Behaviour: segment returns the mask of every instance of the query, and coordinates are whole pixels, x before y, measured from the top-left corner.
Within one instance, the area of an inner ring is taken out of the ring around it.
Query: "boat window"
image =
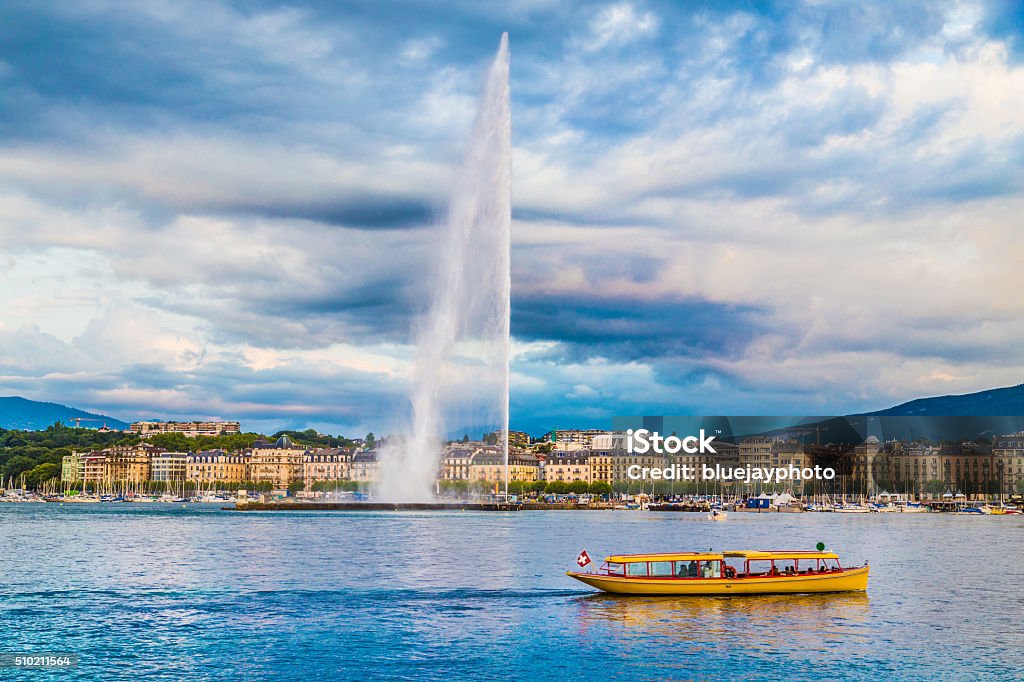
[[[626,564],[627,575],[632,576],[648,576],[648,567],[647,562],[635,562]]]
[[[792,574],[796,572],[796,561],[792,559],[782,559],[778,560],[775,560],[775,567],[780,574]]]
[[[720,561],[715,560],[713,561],[702,561],[700,568],[700,577],[705,578],[721,578],[721,572]]]
[[[745,572],[745,561],[741,558],[731,558],[724,561],[725,565],[732,568],[734,572],[734,575],[739,576]]]
[[[650,562],[650,575],[658,577],[671,577],[673,574],[673,565],[671,561],[659,561],[655,562]]]
[[[624,575],[624,569],[623,564],[619,563],[607,563],[607,570],[608,574],[615,575]]]
[[[761,576],[770,574],[772,566],[772,562],[769,560],[751,560],[749,563],[751,576]]]
[[[675,575],[680,578],[693,577],[698,577],[699,573],[698,566],[698,562],[694,560],[688,561],[679,561],[675,562],[676,571]]]

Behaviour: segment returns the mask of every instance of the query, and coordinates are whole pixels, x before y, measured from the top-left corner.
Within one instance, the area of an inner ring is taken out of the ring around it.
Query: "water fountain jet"
[[[443,438],[452,428],[466,424],[501,428],[507,492],[509,410],[511,193],[511,162],[508,33],[502,37],[478,106],[470,143],[454,189],[433,260],[438,265],[431,304],[418,323],[416,361],[411,394],[412,422],[409,435],[381,451],[381,500],[423,503],[433,499]],[[454,422],[457,414],[465,421]]]

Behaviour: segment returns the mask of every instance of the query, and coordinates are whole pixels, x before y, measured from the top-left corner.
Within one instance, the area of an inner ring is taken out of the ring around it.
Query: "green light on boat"
[[[822,542],[818,542],[816,546],[817,550],[820,551],[824,551],[825,549],[825,544]]]

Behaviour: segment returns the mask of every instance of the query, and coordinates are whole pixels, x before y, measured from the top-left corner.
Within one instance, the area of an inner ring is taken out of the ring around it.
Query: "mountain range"
[[[1013,416],[1024,415],[1024,384],[1014,386],[987,390],[974,393],[923,398],[914,400],[890,408],[866,414],[870,416]]]
[[[865,414],[861,416],[936,416],[987,417],[1024,416],[1024,384],[993,389],[967,394],[941,396],[917,399],[889,408]],[[72,424],[75,418],[80,418],[83,427],[97,428],[104,424],[113,429],[128,429],[128,423],[106,415],[98,414],[55,403],[34,401],[19,397],[0,397],[0,429],[43,430],[58,420],[66,424]]]
[[[15,430],[43,430],[58,421],[66,425],[74,425],[74,420],[78,418],[82,427],[91,428],[99,428],[104,425],[112,429],[124,430],[128,428],[128,423],[109,416],[90,412],[56,403],[35,401],[13,396],[11,397],[0,397],[0,428]]]

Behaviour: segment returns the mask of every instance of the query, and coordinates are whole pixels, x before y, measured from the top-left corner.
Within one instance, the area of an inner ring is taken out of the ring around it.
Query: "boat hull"
[[[868,582],[869,566],[823,574],[725,579],[655,579],[631,578],[567,571],[567,575],[593,587],[609,593],[629,595],[729,595],[784,594],[866,591]]]

